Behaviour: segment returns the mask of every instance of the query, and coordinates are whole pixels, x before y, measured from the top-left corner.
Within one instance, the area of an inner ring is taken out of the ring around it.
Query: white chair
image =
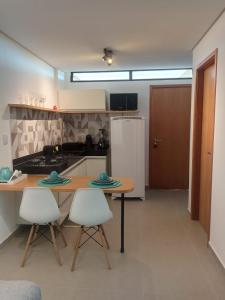
[[[67,246],[66,240],[60,227],[57,221],[60,216],[60,212],[53,194],[48,188],[26,188],[24,189],[21,203],[19,213],[22,218],[32,224],[28,238],[26,244],[24,253],[21,264],[21,267],[24,267],[30,245],[33,243],[37,236],[38,231],[40,225],[49,225],[51,236],[52,242],[57,260],[60,266],[62,262],[56,242],[54,226],[55,224],[61,234],[65,246]]]
[[[109,246],[105,232],[102,224],[111,219],[112,217],[112,213],[109,208],[107,201],[103,192],[101,189],[91,188],[86,189],[78,189],[75,194],[73,200],[70,210],[69,219],[75,223],[80,225],[78,236],[76,242],[75,240],[74,254],[72,262],[71,271],[74,271],[76,259],[77,257],[79,248],[91,238],[96,242],[102,246],[103,248],[109,270],[111,267],[107,253],[107,247],[109,250]],[[88,234],[88,239],[80,245],[81,239],[83,234]],[[101,243],[94,239],[93,235],[98,232],[99,234]],[[88,231],[91,227],[96,230],[93,234],[89,234]]]

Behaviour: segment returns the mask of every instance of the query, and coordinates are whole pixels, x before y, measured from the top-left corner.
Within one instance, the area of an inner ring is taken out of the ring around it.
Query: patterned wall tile
[[[109,114],[95,113],[88,114],[82,113],[84,114],[68,115],[64,114],[63,121],[63,141],[66,142],[77,142],[85,140],[85,136],[89,133],[92,137],[94,143],[97,143],[99,139],[100,135],[99,129],[103,127],[106,131],[106,135],[108,138],[109,134],[109,121],[110,117]]]
[[[38,152],[42,150],[44,145],[52,145],[65,142],[84,142],[87,134],[91,134],[94,144],[98,142],[100,135],[99,128],[105,128],[106,137],[109,141],[110,133],[110,116],[120,116],[121,114],[112,114],[114,115],[99,113],[65,114],[61,115],[57,113],[24,109],[11,108],[10,113],[11,134],[13,159]],[[135,113],[131,115],[137,115]]]
[[[13,159],[17,158],[37,152],[42,151],[44,145],[48,145],[60,143],[62,142],[62,134],[63,122],[60,114],[42,111],[37,111],[25,109],[20,109],[12,108],[10,112],[11,140],[12,140],[12,151]]]

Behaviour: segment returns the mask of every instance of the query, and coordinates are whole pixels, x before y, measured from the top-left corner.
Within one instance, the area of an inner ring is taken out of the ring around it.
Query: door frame
[[[213,141],[214,139],[215,111],[216,99],[216,94],[217,72],[217,67],[218,49],[216,49],[197,67],[196,74],[195,84],[194,107],[193,134],[192,157],[192,169],[191,192],[191,220],[199,220],[200,200],[200,191],[201,153],[202,129],[203,105],[203,99],[204,77],[204,72],[209,66],[215,65],[215,77],[214,92],[215,90],[214,98],[214,102],[213,121],[212,119],[213,127]],[[212,167],[210,171],[210,180],[211,184],[210,189],[210,213],[211,211],[211,203],[212,181],[213,159],[213,148],[212,150]],[[210,228],[210,219],[209,221],[209,231],[208,238],[209,240]],[[211,219],[211,212],[210,217]]]
[[[185,87],[192,87],[192,84],[173,84],[161,85],[157,84],[159,85],[151,85],[150,88],[150,93],[149,97],[150,101],[149,110],[149,144],[148,142],[149,150],[149,157],[148,172],[149,174],[148,187],[151,188],[151,184],[150,167],[151,151],[151,147],[152,129],[152,123],[151,125],[152,119],[152,91],[153,89],[162,88],[168,88]]]

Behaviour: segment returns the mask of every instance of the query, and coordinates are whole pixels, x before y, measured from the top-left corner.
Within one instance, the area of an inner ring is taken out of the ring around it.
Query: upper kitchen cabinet
[[[102,110],[102,111],[106,110],[106,94],[105,90],[99,89],[87,89],[89,90],[82,89],[75,89],[71,90],[68,89],[64,90],[60,90],[59,93],[59,105],[61,110],[72,110],[81,111],[86,110],[88,111],[93,110],[97,111]]]

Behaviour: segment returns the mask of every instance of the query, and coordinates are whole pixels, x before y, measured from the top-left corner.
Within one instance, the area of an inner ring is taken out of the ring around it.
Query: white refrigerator
[[[134,181],[135,187],[134,191],[125,195],[128,197],[142,198],[143,200],[145,197],[145,162],[146,164],[145,155],[145,122],[144,118],[140,117],[111,117],[111,165],[112,177],[120,176],[123,177],[132,177]]]

